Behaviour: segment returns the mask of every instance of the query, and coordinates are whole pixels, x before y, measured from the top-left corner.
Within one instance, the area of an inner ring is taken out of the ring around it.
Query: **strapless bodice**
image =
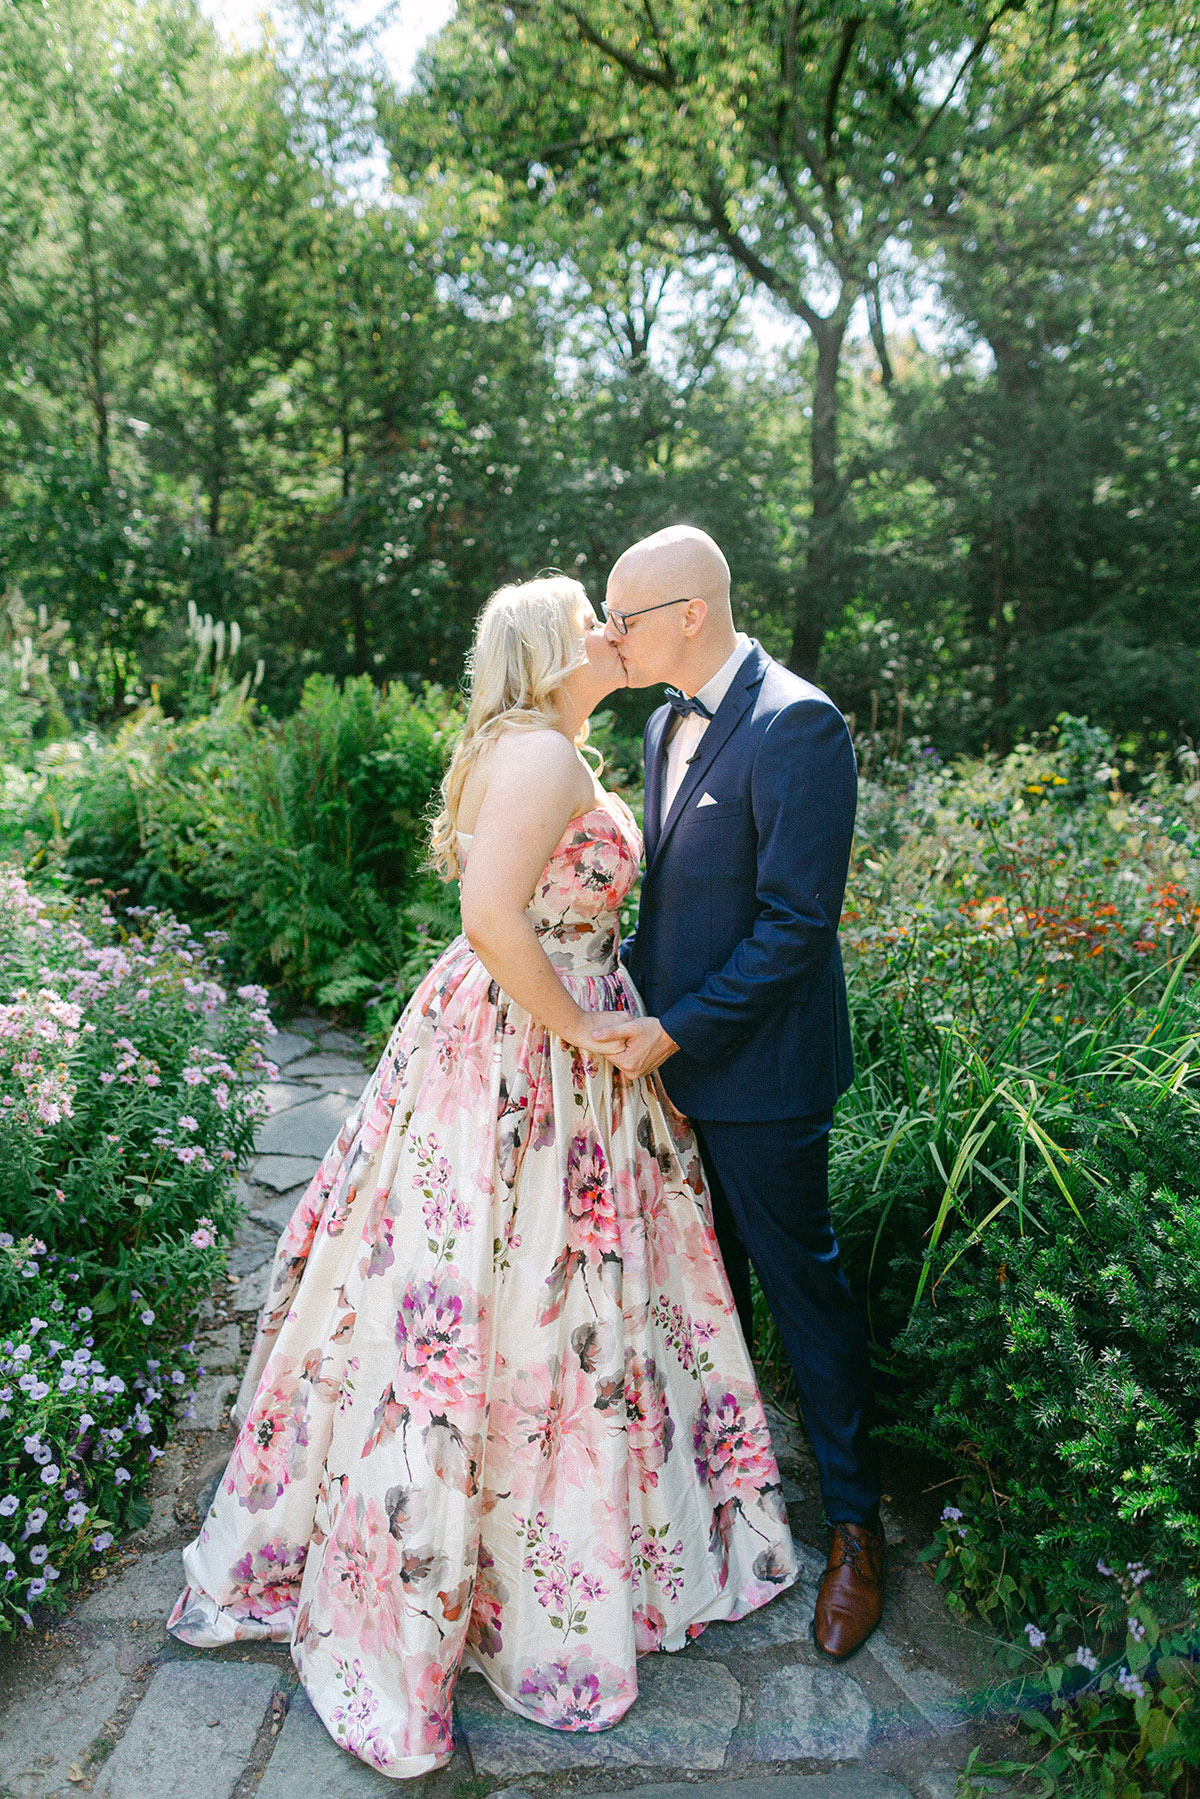
[[[561,973],[600,975],[614,972],[618,963],[620,908],[636,880],[641,854],[641,835],[628,809],[598,804],[569,823],[548,861],[526,910],[553,966]],[[468,856],[473,834],[458,832],[459,841]]]

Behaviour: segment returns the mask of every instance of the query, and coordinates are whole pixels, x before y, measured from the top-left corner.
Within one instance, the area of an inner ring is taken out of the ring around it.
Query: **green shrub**
[[[1200,1032],[1200,784],[1191,747],[1151,771],[1132,794],[1122,791],[1113,743],[1080,720],[1064,720],[1056,737],[1001,759],[946,767],[927,754],[867,767],[844,933],[859,1074],[839,1110],[832,1175],[838,1235],[871,1319],[888,1436],[903,1447],[918,1441],[962,1477],[926,1557],[951,1603],[978,1613],[1011,1641],[1014,1667],[1045,1648],[1045,1665],[1012,1695],[1031,1731],[1030,1771],[1048,1794],[1181,1797],[1199,1745],[1193,1633],[1200,1578],[1200,1258],[1200,1170],[1196,1071]],[[1159,1581],[1161,1622],[1138,1614],[1108,1570],[1146,1565]],[[1085,1662],[1051,1659],[1073,1639]]]
[[[428,817],[461,717],[456,700],[433,687],[414,697],[400,684],[381,691],[365,678],[338,683],[323,675],[310,678],[296,713],[278,722],[257,711],[247,677],[238,687],[222,675],[202,708],[179,720],[148,707],[103,739],[94,734],[35,750],[3,769],[0,790],[0,850],[78,893],[91,886],[225,930],[225,956],[245,977],[269,982],[279,998],[350,1009],[365,1018],[370,1041],[381,1042],[438,951],[458,932],[457,894],[424,869]],[[605,779],[627,787],[639,748],[604,712],[593,721],[593,740],[606,758]]]
[[[1137,1799],[1153,1794],[1163,1799],[1193,1799],[1200,1762],[1200,1677],[1192,1633],[1163,1623],[1151,1598],[1150,1570],[1135,1561],[1117,1569],[1103,1566],[1104,1614],[1114,1621],[1108,1633],[1061,1623],[1051,1634],[1029,1623],[1019,1657],[1025,1671],[1002,1696],[1031,1739],[1027,1759],[981,1766],[981,1747],[973,1749],[966,1768],[968,1790],[979,1793],[973,1776],[1023,1774],[1045,1799]]]
[[[0,1242],[0,1296],[6,1336],[0,1343],[0,1635],[19,1622],[31,1627],[34,1607],[58,1608],[74,1583],[112,1547],[120,1530],[143,1519],[147,1511],[139,1496],[165,1427],[165,1409],[183,1390],[197,1368],[193,1347],[168,1337],[159,1356],[108,1352],[102,1323],[87,1303],[71,1258],[46,1258],[45,1245],[25,1239],[18,1244]],[[201,1257],[193,1255],[192,1279],[204,1273]]]
[[[225,929],[227,957],[244,977],[268,981],[282,996],[308,1001],[335,982],[336,1003],[362,1003],[390,967],[395,920],[418,891],[425,844],[424,818],[460,721],[452,703],[436,688],[415,698],[399,683],[382,692],[365,678],[344,682],[313,676],[295,713],[280,722],[260,716],[245,687],[227,690],[211,709],[192,718],[170,721],[153,707],[124,723],[108,741],[93,737],[51,747],[37,757],[36,779],[11,772],[0,812],[0,842],[29,866],[52,872],[75,892],[91,885]]]
[[[31,1605],[61,1603],[65,1587],[141,1513],[140,1491],[167,1424],[168,1406],[196,1369],[187,1342],[237,1219],[233,1172],[251,1149],[270,1024],[262,988],[248,987],[229,997],[214,976],[210,950],[168,916],[143,914],[128,932],[102,904],[38,894],[13,870],[0,867],[0,1431],[0,1631],[29,1618]]]
[[[1015,1209],[998,1228],[953,1231],[940,1243],[937,1276],[893,1346],[893,1367],[906,1396],[908,1421],[892,1426],[893,1438],[920,1441],[966,1475],[959,1505],[969,1526],[969,1540],[948,1539],[946,1576],[982,1610],[1010,1628],[1024,1619],[1078,1611],[1095,1599],[1098,1563],[1146,1560],[1200,1592],[1200,1339],[1200,1122],[1195,1105],[1181,1095],[1139,1084],[1113,1090],[1102,1113],[1079,1119],[1063,1167],[1067,1197],[1045,1178],[1036,1182],[1023,1228]]]
[[[239,964],[292,995],[309,998],[341,973],[348,946],[377,942],[382,916],[403,905],[411,894],[425,853],[425,814],[444,767],[458,718],[436,689],[415,701],[400,684],[382,694],[366,677],[339,685],[326,677],[311,678],[295,715],[264,727],[251,740],[244,757],[204,794],[199,818],[184,814],[172,838],[179,865],[216,905]],[[348,990],[342,1002],[362,997]]]
[[[0,819],[0,854],[79,893],[97,885],[133,904],[153,905],[195,919],[215,919],[218,905],[183,865],[180,849],[202,828],[216,828],[204,802],[211,790],[223,788],[245,759],[257,731],[253,705],[238,692],[229,692],[210,711],[186,720],[168,720],[153,706],[133,715],[106,737],[93,732],[37,750],[27,773],[9,768]]]
[[[1144,1559],[1178,1581],[1200,1575],[1200,1493],[1194,1472],[1200,1411],[1200,1366],[1190,1348],[1168,1353],[1154,1329],[1155,1314],[1188,1346],[1200,1292],[1194,1272],[1200,1189],[1193,1107],[1200,1018],[1200,788],[1161,768],[1132,796],[1117,787],[1112,743],[1068,720],[1055,743],[1021,747],[1001,762],[944,767],[923,756],[866,780],[844,931],[859,1075],[839,1110],[832,1177],[839,1238],[869,1312],[893,1436],[920,1438],[962,1472],[971,1542],[945,1545],[941,1578],[996,1621],[1045,1616],[1095,1587],[1095,1562],[1106,1550]]]

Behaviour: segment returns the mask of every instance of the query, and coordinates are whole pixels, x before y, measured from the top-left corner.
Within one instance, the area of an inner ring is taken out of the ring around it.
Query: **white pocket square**
[[[701,807],[714,805],[718,803],[706,790],[697,803],[697,810]]]

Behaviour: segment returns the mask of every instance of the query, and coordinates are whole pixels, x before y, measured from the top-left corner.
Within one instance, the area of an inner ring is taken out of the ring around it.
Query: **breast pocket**
[[[694,827],[719,824],[741,818],[746,812],[746,801],[741,796],[701,805],[695,802],[680,821],[681,825]]]

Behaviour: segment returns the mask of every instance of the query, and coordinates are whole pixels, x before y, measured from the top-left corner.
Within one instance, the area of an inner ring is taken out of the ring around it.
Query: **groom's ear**
[[[701,598],[692,598],[682,612],[684,635],[690,638],[696,635],[702,628],[707,616],[708,609],[706,601]]]

